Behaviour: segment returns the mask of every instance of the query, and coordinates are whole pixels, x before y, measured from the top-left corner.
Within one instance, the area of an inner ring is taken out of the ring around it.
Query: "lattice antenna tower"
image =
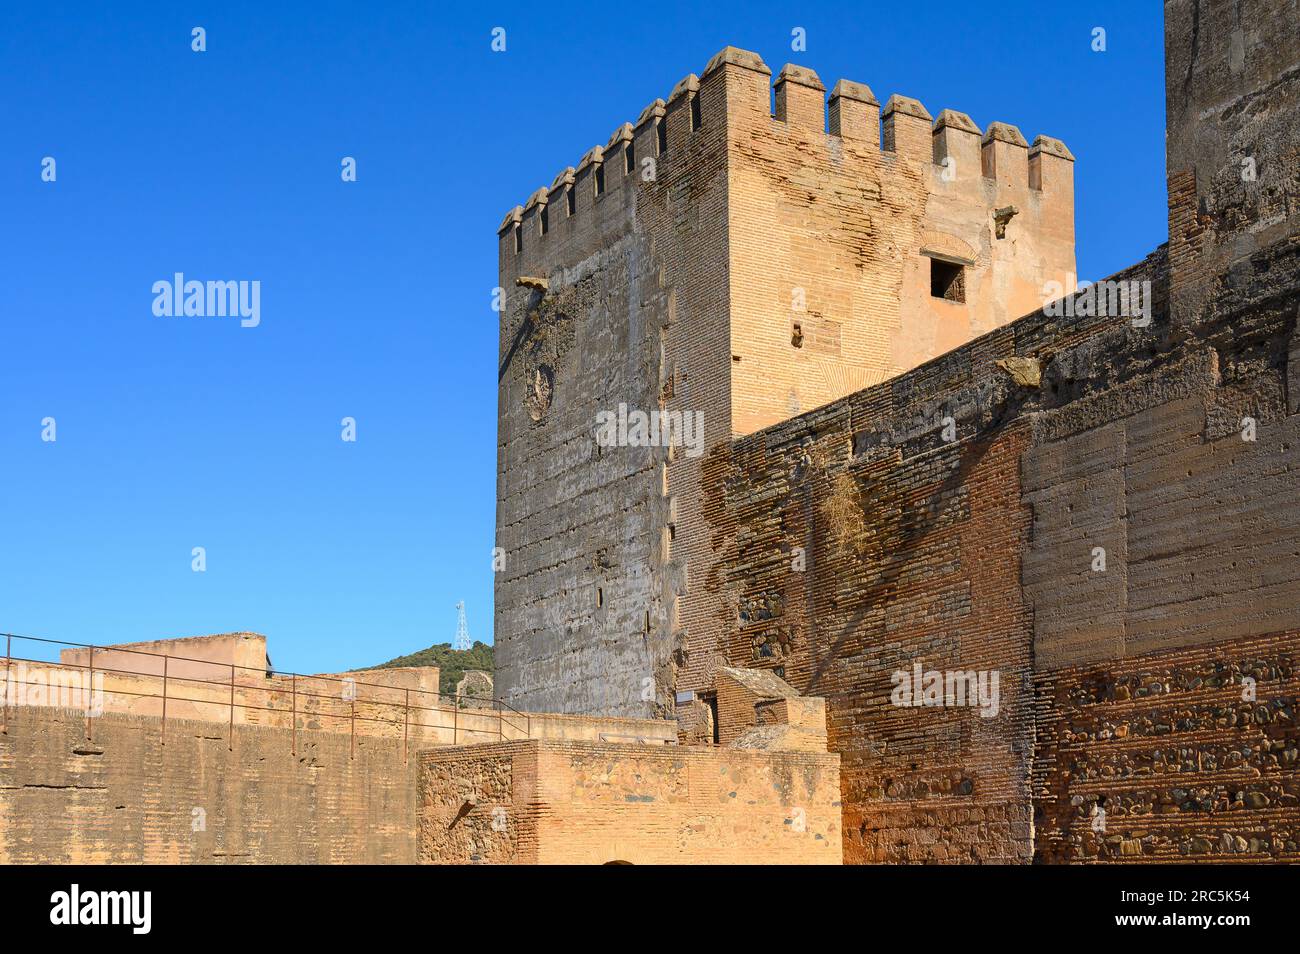
[[[458,612],[458,618],[456,635],[455,640],[455,649],[463,651],[469,649],[470,647],[465,610],[463,601],[459,601],[456,605]]]

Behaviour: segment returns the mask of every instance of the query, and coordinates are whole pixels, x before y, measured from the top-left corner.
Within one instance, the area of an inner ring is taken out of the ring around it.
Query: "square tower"
[[[882,109],[867,85],[841,80],[829,95],[813,70],[788,64],[776,79],[757,54],[728,47],[578,161],[507,214],[498,232],[502,307],[499,373],[497,546],[504,552],[496,581],[497,694],[519,709],[631,716],[672,716],[678,702],[712,686],[720,621],[737,612],[713,577],[712,523],[725,473],[716,463],[730,441],[892,377],[1041,306],[1074,272],[1072,156],[1059,141],[1040,136],[1030,147],[1014,126],[996,122],[983,132],[964,114],[945,109],[935,121],[918,101],[894,95]]]

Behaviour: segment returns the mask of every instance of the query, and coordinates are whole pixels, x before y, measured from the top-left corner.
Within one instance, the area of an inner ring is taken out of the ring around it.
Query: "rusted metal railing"
[[[531,736],[531,717],[501,701],[474,698],[476,707],[461,715],[467,697],[415,688],[360,681],[352,677],[307,675],[130,648],[71,642],[6,633],[3,733],[8,734],[15,686],[45,685],[27,677],[15,682],[14,665],[30,663],[50,670],[84,670],[88,682],[84,690],[86,739],[93,739],[93,699],[111,696],[128,701],[115,707],[105,703],[102,711],[132,712],[132,700],[159,699],[161,743],[166,744],[167,722],[183,703],[194,712],[206,712],[208,707],[224,708],[228,730],[228,746],[232,751],[237,709],[244,713],[245,724],[261,724],[245,721],[255,713],[271,713],[270,725],[275,726],[277,717],[287,718],[291,732],[291,754],[297,757],[298,723],[301,717],[306,727],[328,731],[329,720],[347,719],[350,757],[355,758],[358,723],[362,723],[363,735],[384,739],[389,728],[395,737],[399,712],[404,760],[408,759],[413,733],[432,744],[444,744],[438,736],[450,729],[451,745],[460,744],[462,735],[479,742]],[[24,642],[85,652],[85,662],[29,658],[14,654],[15,641],[21,646]],[[314,684],[340,684],[342,692],[310,691]],[[160,680],[160,692],[149,691],[149,680]],[[347,702],[347,712],[329,710],[340,702]],[[110,676],[128,677],[114,685],[107,684]],[[192,716],[200,721],[218,721],[201,715]],[[95,690],[95,677],[100,677],[102,689]],[[228,667],[229,677],[215,678]]]
[[[11,658],[11,637],[6,633],[6,670],[4,694],[3,734],[8,735],[9,694]]]
[[[161,731],[161,744],[165,746],[166,742],[166,719],[167,697],[167,687],[168,667],[169,657],[164,656],[163,665],[162,700]],[[93,686],[89,688],[93,691]]]

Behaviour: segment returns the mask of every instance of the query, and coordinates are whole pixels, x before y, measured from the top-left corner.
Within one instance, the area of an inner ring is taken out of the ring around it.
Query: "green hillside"
[[[492,646],[476,640],[469,650],[454,650],[449,643],[437,644],[411,654],[398,657],[368,669],[378,669],[417,666],[439,666],[441,691],[449,694],[453,693],[465,670],[474,669],[494,673],[494,652]]]

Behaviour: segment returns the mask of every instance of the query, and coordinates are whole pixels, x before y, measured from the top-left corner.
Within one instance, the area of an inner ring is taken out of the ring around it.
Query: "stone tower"
[[[509,704],[534,710],[638,716],[672,714],[677,700],[709,685],[718,660],[706,637],[718,615],[737,612],[704,595],[714,553],[705,518],[717,495],[701,474],[710,449],[904,372],[1041,306],[1073,280],[1073,157],[1060,141],[1040,136],[1030,146],[1014,126],[996,122],[983,131],[965,114],[945,109],[934,119],[917,100],[895,95],[882,107],[867,85],[840,80],[829,94],[813,70],[788,64],[776,78],[756,54],[728,47],[676,87],[507,214],[498,232],[502,309],[499,378],[497,546],[506,554],[496,582],[497,694]],[[598,440],[599,417],[641,411],[701,423],[691,442]]]

